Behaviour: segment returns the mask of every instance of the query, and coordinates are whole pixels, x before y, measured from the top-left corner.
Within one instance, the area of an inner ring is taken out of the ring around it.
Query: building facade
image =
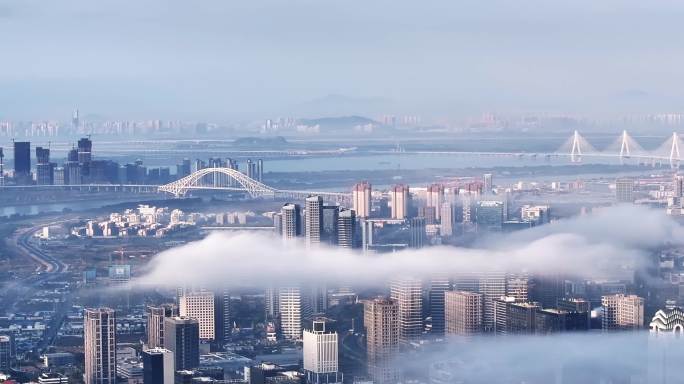
[[[343,377],[339,371],[338,354],[338,333],[326,331],[326,322],[314,320],[311,329],[304,330],[303,335],[303,366],[307,379],[307,383],[320,384],[324,384],[342,383]]]
[[[177,316],[164,319],[164,342],[165,348],[173,352],[175,369],[178,370],[187,370],[199,367],[200,324],[198,320],[186,317]]]
[[[460,336],[471,336],[482,332],[483,328],[483,316],[482,312],[483,306],[483,296],[479,293],[464,291],[447,291],[445,294],[445,322],[446,334]]]
[[[368,372],[374,383],[381,384],[392,384],[397,382],[398,376],[396,369],[392,363],[392,359],[397,355],[399,346],[399,308],[397,304],[391,300],[383,299],[375,299],[364,302],[364,324],[366,335]]]
[[[409,277],[395,279],[391,282],[390,293],[391,298],[398,308],[399,343],[409,343],[420,338],[423,330],[422,311],[423,307],[422,284],[421,280]]]
[[[86,309],[84,315],[84,344],[85,372],[84,379],[86,384],[116,384],[116,319],[115,310],[108,308],[97,308],[95,309]]]
[[[168,317],[173,317],[178,315],[178,308],[172,304],[156,306],[147,306],[147,347],[151,349],[164,347],[164,319]]]
[[[215,302],[215,296],[213,292],[204,290],[196,291],[190,291],[186,290],[179,298],[179,313],[181,317],[190,317],[198,320],[200,328],[200,339],[205,340],[212,341],[216,339],[216,331],[215,327],[216,323]]]

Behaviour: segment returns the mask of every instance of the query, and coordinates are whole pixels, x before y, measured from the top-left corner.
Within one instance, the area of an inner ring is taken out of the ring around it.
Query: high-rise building
[[[545,224],[550,222],[550,215],[551,209],[549,205],[523,205],[521,208],[521,220],[535,223],[535,225],[540,225]]]
[[[493,188],[493,175],[490,173],[486,173],[484,174],[483,175],[483,191],[485,194],[489,194],[492,192]]]
[[[306,198],[305,203],[305,218],[306,246],[314,246],[320,244],[323,226],[323,200],[321,196],[311,196]]]
[[[340,210],[339,206],[324,205],[322,208],[322,221],[321,238],[321,242],[330,245],[337,245],[338,239],[339,214]]]
[[[231,296],[230,291],[226,288],[218,289],[215,293],[214,303],[215,307],[214,314],[215,312],[215,325],[216,341],[229,341],[232,334],[232,327]]]
[[[372,378],[374,383],[389,384],[397,382],[397,372],[392,360],[396,357],[399,346],[399,308],[397,304],[391,300],[381,299],[375,299],[364,302],[364,325],[366,334],[368,373]]]
[[[439,221],[441,220],[441,206],[444,201],[444,186],[441,184],[432,184],[427,187],[426,198],[426,206],[432,208],[434,211],[436,220]]]
[[[82,138],[77,142],[78,152],[78,162],[80,166],[81,170],[81,177],[90,177],[90,165],[92,161],[92,141],[88,138]]]
[[[454,205],[450,202],[446,202],[441,205],[440,210],[440,232],[441,236],[446,237],[451,237],[455,235],[456,216],[454,210]]]
[[[540,303],[543,308],[557,308],[558,300],[565,297],[565,276],[558,274],[545,273],[547,274],[533,276],[530,291],[531,300]]]
[[[371,184],[366,181],[364,181],[355,185],[352,191],[352,207],[355,212],[357,217],[362,218],[366,218],[370,217],[371,207],[371,202],[372,188]]]
[[[303,313],[304,311],[302,289],[298,286],[279,287],[279,299],[280,321],[281,333],[284,338],[294,340],[299,340],[302,336],[302,327]]]
[[[30,184],[32,180],[31,175],[31,163],[30,142],[22,142],[14,141],[14,175],[17,184],[24,185]]]
[[[486,200],[482,200],[477,203],[476,208],[476,228],[478,232],[499,232],[503,230],[504,214],[504,203],[500,201]]]
[[[405,277],[393,280],[391,284],[391,299],[397,304],[399,321],[399,339],[400,343],[409,343],[421,337],[423,328],[422,315],[422,283],[420,279]]]
[[[517,300],[513,297],[508,297],[504,296],[493,301],[495,305],[494,320],[494,331],[498,334],[529,334],[535,332],[536,318],[536,313],[541,307],[536,303],[526,302]]]
[[[634,180],[630,178],[618,178],[615,183],[615,191],[616,201],[619,203],[633,203],[634,201],[633,191],[634,187]]]
[[[545,334],[569,331],[586,331],[590,329],[590,323],[586,312],[572,312],[551,308],[546,309],[538,309],[535,315],[535,334]]]
[[[179,313],[181,317],[190,317],[198,320],[199,324],[199,337],[203,340],[216,340],[215,319],[215,313],[214,292],[203,290],[198,291],[184,290],[183,294],[179,298]]]
[[[527,273],[511,273],[507,274],[506,279],[506,296],[513,297],[517,300],[524,302],[529,301],[530,297],[530,280]]]
[[[37,161],[36,166],[36,183],[39,185],[53,185],[54,180],[53,172],[54,164],[50,163],[50,149],[41,147],[36,147],[36,157]]]
[[[431,318],[432,327],[431,329],[432,333],[440,335],[445,333],[445,294],[450,288],[450,283],[448,277],[444,276],[433,276],[430,280],[428,295],[429,301],[429,314]]]
[[[318,384],[329,384],[342,383],[343,377],[339,371],[338,356],[338,333],[326,331],[326,322],[322,321],[314,320],[311,329],[304,330],[303,335],[303,366],[307,379],[307,383]]]
[[[10,369],[14,367],[13,363],[15,354],[14,351],[14,345],[12,337],[8,335],[0,335],[0,371],[7,373]]]
[[[85,309],[84,318],[84,340],[85,372],[84,379],[86,384],[116,384],[116,318],[114,309],[104,308],[97,308],[95,309]]]
[[[641,329],[644,325],[644,299],[638,296],[634,295],[615,294],[602,296],[602,327],[604,331],[631,329],[630,330]]]
[[[586,324],[585,328],[590,330],[591,326],[591,303],[587,300],[580,298],[561,298],[557,300],[557,309],[565,312],[572,313],[576,314],[583,317]]]
[[[584,299],[580,298],[563,298],[558,300],[557,309],[572,312],[587,312],[587,313],[591,311],[591,307],[590,302]]]
[[[427,225],[432,225],[437,224],[438,220],[437,219],[437,212],[435,208],[436,207],[432,207],[427,206],[423,207],[419,207],[418,210],[418,217],[424,218]]]
[[[248,159],[246,165],[247,169],[246,170],[246,174],[249,178],[256,179],[257,179],[257,165],[250,159]]]
[[[673,197],[678,198],[676,197],[680,198],[684,197],[684,176],[675,174],[673,178]]]
[[[406,185],[400,184],[394,186],[390,191],[391,217],[393,219],[405,219],[408,217],[409,199],[409,187]]]
[[[266,320],[273,320],[278,317],[280,312],[279,307],[279,289],[273,286],[269,286],[265,291],[265,316]]]
[[[5,184],[4,165],[4,154],[3,149],[4,148],[0,147],[0,186],[2,186]]]
[[[198,320],[187,317],[172,317],[164,319],[164,342],[165,348],[173,352],[176,370],[187,370],[199,367],[200,324]]]
[[[344,248],[356,248],[356,218],[355,211],[350,209],[343,209],[339,212],[338,219],[338,223],[337,228],[338,232],[337,237],[337,246]]]
[[[304,306],[303,316],[311,314],[323,314],[326,312],[328,303],[328,296],[327,285],[323,282],[318,283],[314,283],[306,288],[311,288],[306,291],[307,294],[303,296],[307,301]]]
[[[409,247],[414,248],[421,248],[425,245],[426,239],[426,225],[425,218],[421,217],[416,217],[409,219]]]
[[[258,159],[256,163],[256,180],[260,182],[264,181],[263,180],[263,176],[264,168],[263,161],[262,159]]]
[[[172,304],[165,304],[167,305],[153,306],[147,306],[147,347],[152,349],[155,348],[164,348],[164,320],[165,318],[178,316],[178,310],[176,306]]]
[[[142,353],[143,371],[143,384],[174,384],[175,378],[175,361],[173,352],[167,349],[161,348],[155,348],[151,349],[145,350]]]
[[[483,299],[482,295],[474,292],[462,291],[447,291],[445,294],[445,321],[446,333],[450,335],[465,336],[470,336],[482,332],[483,328],[483,316],[482,312],[483,306]]]
[[[64,179],[66,185],[77,185],[82,184],[81,167],[78,162],[78,149],[71,149],[67,155],[67,160],[64,165],[65,172]]]
[[[77,131],[80,125],[79,114],[79,110],[77,109],[75,109],[72,116],[72,130],[73,128],[74,132],[78,132]]]
[[[281,228],[283,239],[293,239],[301,235],[301,209],[299,205],[290,203],[283,206],[281,210],[281,217],[282,221]]]
[[[506,274],[502,272],[488,272],[483,274],[479,277],[478,286],[478,293],[482,294],[483,306],[483,327],[485,331],[492,331],[494,328],[495,319],[494,318],[495,304],[494,300],[498,299],[503,296],[505,296],[506,290]]]

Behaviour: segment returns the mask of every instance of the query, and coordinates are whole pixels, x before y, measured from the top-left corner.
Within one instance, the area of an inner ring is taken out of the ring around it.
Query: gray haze
[[[483,111],[573,113],[602,116],[614,114],[676,111],[684,101],[684,52],[680,49],[683,26],[684,3],[677,1],[650,2],[627,0],[552,2],[542,0],[444,1],[233,1],[215,0],[196,2],[165,0],[137,1],[68,1],[0,0],[0,118],[44,118],[67,119],[73,107],[106,117],[143,118],[225,119],[285,116],[400,113],[452,118],[478,114]]]
[[[418,374],[427,372],[431,383],[460,383],[464,384],[481,383],[534,383],[557,384],[614,383],[654,383],[667,384],[682,383],[684,367],[680,362],[684,356],[684,346],[679,339],[671,335],[655,337],[643,331],[607,334],[561,334],[538,336],[477,337],[468,341],[450,343],[443,349],[430,349],[424,354],[404,356],[397,359],[396,366],[404,372]]]

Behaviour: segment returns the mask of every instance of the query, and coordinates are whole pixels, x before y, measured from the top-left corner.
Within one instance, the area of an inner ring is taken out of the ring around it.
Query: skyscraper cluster
[[[344,248],[356,248],[358,244],[358,222],[355,210],[343,208],[338,205],[326,205],[321,196],[310,196],[305,199],[304,209],[300,204],[287,203],[273,216],[275,233],[285,240],[294,241],[302,237],[307,247],[314,247],[324,244],[330,246],[338,246]]]

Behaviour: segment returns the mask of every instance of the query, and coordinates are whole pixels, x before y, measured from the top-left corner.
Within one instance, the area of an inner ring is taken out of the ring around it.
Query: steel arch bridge
[[[348,202],[350,199],[350,194],[337,192],[324,192],[289,190],[282,190],[271,187],[249,177],[243,173],[231,168],[221,167],[210,167],[196,171],[189,175],[168,184],[159,186],[158,191],[172,194],[176,197],[181,197],[194,190],[209,190],[246,192],[253,198],[260,198],[264,197],[271,198],[279,197],[300,198],[305,198],[311,195],[317,195],[328,201],[343,202]]]

